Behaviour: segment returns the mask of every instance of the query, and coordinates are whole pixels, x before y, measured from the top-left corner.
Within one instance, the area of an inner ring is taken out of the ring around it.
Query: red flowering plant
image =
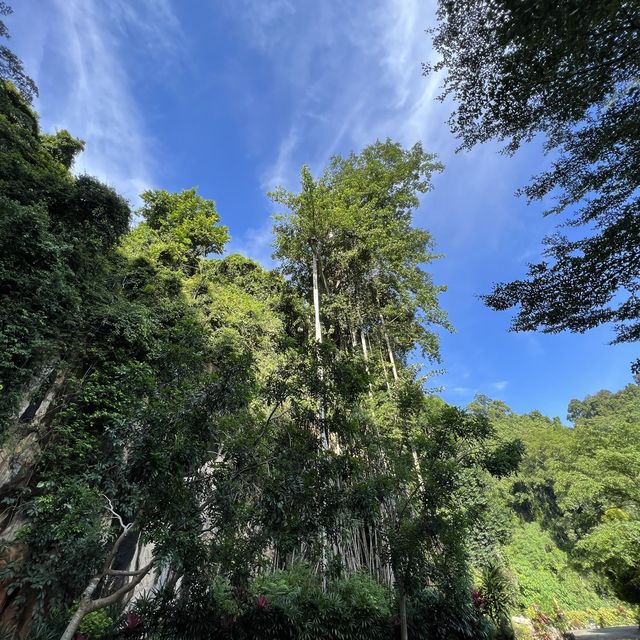
[[[128,612],[125,622],[125,630],[131,630],[138,629],[142,624],[142,620],[141,616],[137,613],[133,612]]]
[[[553,624],[551,619],[541,611],[539,605],[533,604],[534,615],[532,617],[532,621],[536,638],[540,640],[550,640],[551,637],[550,628]]]
[[[477,610],[482,611],[484,607],[484,600],[480,591],[474,590],[471,594],[472,600]]]
[[[269,608],[269,604],[268,599],[263,595],[258,596],[256,603],[259,610],[266,610]]]

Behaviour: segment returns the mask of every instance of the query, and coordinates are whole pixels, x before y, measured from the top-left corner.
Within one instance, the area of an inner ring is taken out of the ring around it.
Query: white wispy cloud
[[[299,140],[298,125],[294,124],[289,129],[287,134],[278,147],[276,159],[263,173],[261,177],[261,185],[264,191],[271,191],[277,186],[286,184],[292,182],[291,178],[292,170],[296,168],[291,166],[291,161],[292,157],[295,153]]]
[[[461,386],[455,386],[448,390],[453,394],[457,396],[471,397],[477,394],[478,390],[473,388]]]
[[[135,203],[139,193],[154,184],[154,143],[146,128],[130,72],[134,57],[147,55],[155,59],[175,60],[179,58],[178,49],[180,27],[168,0],[141,0],[135,3],[119,0],[104,2],[96,0],[56,0],[45,7],[33,0],[23,10],[38,15],[37,29],[24,32],[31,62],[38,64],[31,70],[41,87],[41,97],[38,104],[44,130],[54,131],[64,128],[86,141],[86,149],[79,159],[74,170],[94,175],[111,185]]]
[[[377,139],[393,138],[406,146],[421,141],[427,151],[435,152],[449,170],[435,182],[456,199],[456,207],[449,207],[437,195],[428,197],[429,206],[418,212],[417,221],[433,230],[436,240],[451,248],[463,250],[477,243],[478,236],[484,236],[483,247],[495,246],[504,240],[510,225],[517,224],[504,204],[512,196],[512,187],[496,183],[496,175],[505,176],[504,159],[497,155],[495,146],[479,147],[470,154],[455,155],[457,144],[445,123],[452,105],[438,101],[442,78],[437,74],[424,77],[422,62],[435,62],[436,55],[426,30],[435,23],[435,4],[416,0],[373,0],[369,3],[344,3],[334,0],[321,3],[291,3],[285,0],[241,0],[230,9],[231,20],[253,48],[258,50],[277,95],[289,97],[275,115],[265,107],[264,119],[277,118],[278,127],[270,153],[263,155],[259,184],[266,191],[278,184],[297,189],[299,165],[308,164],[317,175],[332,154],[357,150]],[[464,206],[464,199],[478,199],[480,195],[487,202],[487,211]],[[464,174],[465,188],[446,189],[456,173]],[[251,109],[256,109],[260,98],[251,102]]]
[[[434,100],[439,80],[434,78],[424,79],[420,64],[430,56],[430,43],[424,29],[432,22],[431,8],[418,0],[378,0],[365,4],[341,3],[336,0],[320,3],[292,3],[285,0],[243,0],[228,6],[229,15],[250,45],[257,49],[272,71],[278,94],[292,97],[277,115],[281,132],[270,155],[264,156],[259,185],[266,191],[278,185],[297,189],[299,165],[308,164],[316,175],[320,172],[332,154],[356,150],[376,140],[390,137],[408,145],[422,139],[432,127],[431,111],[442,109]],[[256,106],[257,100],[250,103],[253,110]]]

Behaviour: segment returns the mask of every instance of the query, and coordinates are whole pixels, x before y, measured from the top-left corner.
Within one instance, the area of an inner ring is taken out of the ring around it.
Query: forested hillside
[[[470,406],[471,410],[488,416],[498,434],[519,438],[526,448],[518,473],[495,484],[493,495],[499,505],[506,505],[512,525],[505,539],[504,555],[517,579],[519,603],[523,608],[535,603],[551,616],[556,605],[568,611],[594,609],[613,603],[616,597],[629,602],[639,602],[638,579],[638,535],[639,519],[637,490],[640,449],[640,386],[633,384],[616,393],[603,391],[582,401],[574,400],[568,404],[568,418],[574,425],[565,427],[558,419],[551,420],[537,412],[517,416],[504,403],[480,397]],[[505,513],[497,509],[498,518],[505,518]]]
[[[269,194],[274,218],[274,269],[226,249],[230,238],[223,212],[195,189],[144,191],[136,208],[99,179],[72,170],[86,143],[66,131],[43,133],[31,103],[36,88],[7,48],[0,50],[0,596],[0,638],[82,640],[138,638],[197,640],[207,638],[505,640],[532,635],[546,640],[552,623],[562,631],[583,626],[631,623],[640,597],[640,384],[569,402],[568,425],[535,412],[518,416],[505,403],[479,395],[466,409],[447,404],[429,387],[440,361],[440,336],[453,329],[439,301],[444,288],[429,271],[439,257],[431,233],[415,224],[414,215],[443,165],[419,143],[408,148],[387,138],[346,155],[334,155],[317,175],[303,165],[295,192],[279,187]],[[533,619],[532,631],[511,624],[517,613]]]

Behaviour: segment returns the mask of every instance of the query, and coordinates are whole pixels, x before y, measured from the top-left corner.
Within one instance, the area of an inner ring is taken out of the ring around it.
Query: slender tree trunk
[[[400,618],[401,636],[401,640],[408,640],[407,610],[407,597],[406,593],[402,587],[400,593],[399,612]]]
[[[363,357],[365,364],[365,370],[369,379],[369,395],[371,399],[373,396],[373,389],[370,376],[369,357],[369,351],[367,347],[367,340],[365,330],[361,324],[360,332]]]
[[[320,319],[320,298],[318,276],[318,260],[315,250],[312,255],[313,296],[314,316],[315,340],[317,344],[322,344],[323,340],[322,333],[322,329]],[[326,432],[324,424],[325,412],[324,403],[320,399],[319,408],[319,414],[321,425],[321,434],[323,447],[326,451],[329,447],[328,435]],[[319,379],[323,381],[323,370],[320,365],[318,372]]]
[[[398,374],[394,355],[386,328],[385,322],[382,313],[379,313],[379,317],[381,321],[382,329],[387,349],[390,362],[391,363],[394,381],[397,382],[398,380]]]
[[[360,334],[361,336],[361,340],[363,355],[364,360],[366,364],[367,372],[368,374],[368,365],[369,357],[367,345],[364,328],[361,326]]]
[[[104,608],[116,603],[126,594],[135,588],[149,572],[153,564],[150,563],[138,571],[134,572],[108,572],[112,575],[124,575],[133,576],[133,578],[112,594],[95,600],[91,599],[98,585],[107,572],[94,576],[83,593],[80,600],[80,604],[78,608],[71,619],[60,640],[72,640],[83,619],[87,614]]]
[[[318,262],[315,250],[312,255],[312,266],[313,288],[314,323],[315,327],[315,341],[322,344],[322,334],[320,320],[320,302],[318,276]]]
[[[80,624],[87,613],[89,613],[89,609],[93,595],[103,575],[97,575],[92,578],[81,596],[78,608],[72,617],[65,631],[61,637],[61,640],[72,640]]]
[[[320,298],[318,276],[318,259],[315,250],[312,253],[312,276],[314,316],[315,338],[316,343],[322,344],[322,329],[320,319]],[[326,573],[327,565],[327,540],[326,531],[322,527],[321,534],[321,570],[323,591],[326,591],[327,585]],[[319,407],[319,412],[322,446],[325,451],[329,449],[329,444],[328,435],[325,428],[325,413],[324,402],[320,398]],[[318,375],[321,382],[323,378],[323,369],[319,366]]]

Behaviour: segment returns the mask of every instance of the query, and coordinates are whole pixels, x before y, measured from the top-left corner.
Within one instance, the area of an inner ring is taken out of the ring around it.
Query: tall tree
[[[430,233],[413,225],[413,215],[421,194],[430,189],[430,176],[442,167],[418,145],[407,150],[388,140],[370,145],[357,154],[333,158],[319,179],[313,181],[307,169],[303,169],[300,193],[277,190],[271,197],[289,210],[276,218],[276,254],[290,282],[307,302],[307,345],[318,338],[318,323],[322,332],[323,377],[321,388],[335,447],[331,456],[347,465],[348,472],[335,465],[334,484],[338,485],[348,508],[335,514],[347,543],[332,538],[330,565],[346,565],[352,571],[364,566],[397,588],[402,639],[409,634],[408,599],[421,593],[429,580],[446,594],[450,580],[461,588],[455,597],[468,602],[465,541],[458,534],[477,519],[477,513],[462,495],[461,485],[483,466],[482,444],[489,434],[488,422],[453,411],[428,410],[429,402],[409,358],[420,353],[431,361],[438,359],[438,339],[434,328],[450,326],[437,301],[442,288],[434,284],[424,267],[435,258]],[[354,385],[354,365],[364,369],[366,386]],[[343,367],[351,361],[351,372]]]
[[[434,30],[434,46],[442,57],[434,69],[446,71],[442,97],[454,97],[457,105],[448,122],[465,149],[493,138],[506,142],[506,153],[512,153],[539,133],[545,135],[545,149],[553,156],[551,167],[521,191],[531,201],[555,194],[556,204],[546,213],[567,215],[564,226],[578,230],[567,234],[559,232],[545,239],[544,261],[529,265],[527,278],[497,285],[484,299],[490,307],[501,310],[520,305],[511,328],[518,331],[541,329],[546,332],[568,330],[582,332],[603,323],[615,323],[615,343],[640,340],[640,178],[635,168],[640,164],[640,86],[640,20],[636,1],[624,0],[609,2],[571,0],[559,3],[536,0],[440,0],[437,26]]]

